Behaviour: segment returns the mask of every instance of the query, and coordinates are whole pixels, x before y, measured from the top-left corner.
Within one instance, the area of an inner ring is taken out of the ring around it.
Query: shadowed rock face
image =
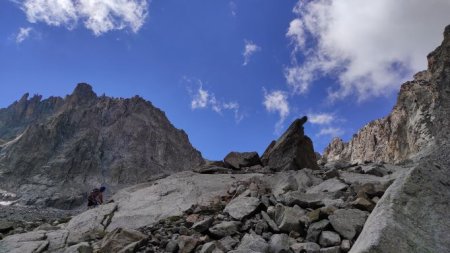
[[[72,208],[83,203],[87,192],[100,185],[106,185],[108,190],[114,191],[125,186],[147,181],[157,176],[190,169],[204,163],[201,154],[191,146],[187,135],[181,130],[176,129],[168,120],[163,112],[156,108],[149,102],[137,96],[130,99],[119,99],[96,95],[88,84],[79,84],[71,95],[64,98],[51,98],[41,101],[41,96],[36,96],[29,100],[27,95],[9,107],[0,111],[0,138],[7,142],[0,146],[0,185],[6,190],[18,193],[26,203],[67,208]]]
[[[288,170],[292,169],[297,170],[305,168],[318,169],[317,161],[312,142],[310,138],[304,134],[304,130],[303,126],[307,120],[307,116],[294,121],[286,131],[276,142],[272,141],[260,159],[265,166],[268,166],[275,171]]]
[[[417,73],[412,81],[407,82],[402,85],[398,96],[397,102],[389,116],[371,122],[364,127],[347,143],[339,139],[333,140],[324,152],[324,159],[329,161],[342,160],[353,162],[373,161],[378,162],[398,163],[408,159],[417,154],[427,150],[431,146],[444,144],[449,141],[450,107],[450,25],[445,29],[443,43],[438,48],[428,55],[428,70]]]

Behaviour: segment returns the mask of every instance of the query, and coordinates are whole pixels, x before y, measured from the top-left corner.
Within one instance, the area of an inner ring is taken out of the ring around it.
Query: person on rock
[[[103,186],[102,187],[93,189],[89,195],[88,198],[88,208],[92,208],[97,206],[103,204],[103,192],[104,192],[106,188]]]

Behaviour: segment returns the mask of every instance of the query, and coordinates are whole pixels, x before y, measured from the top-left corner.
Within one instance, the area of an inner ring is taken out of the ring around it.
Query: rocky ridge
[[[53,97],[43,100],[38,95],[29,99],[27,94],[8,108],[0,110],[0,136],[5,142],[0,147],[0,184],[2,189],[18,194],[21,203],[62,208],[74,208],[84,203],[87,194],[92,188],[106,184],[110,194],[123,187],[147,181],[176,172],[193,168],[204,162],[200,153],[192,147],[185,133],[173,127],[163,112],[156,108],[149,102],[137,96],[130,99],[119,99],[96,95],[89,84],[79,84],[71,95],[64,98]]]
[[[325,150],[323,156],[324,161],[344,160],[353,163],[360,163],[365,161],[395,163],[403,162],[425,151],[431,147],[441,145],[449,141],[450,131],[448,127],[450,123],[450,72],[450,25],[445,29],[443,42],[438,48],[428,55],[428,69],[418,73],[414,76],[414,80],[406,82],[401,86],[396,105],[388,116],[371,122],[358,131],[347,144],[338,138],[333,140]]]

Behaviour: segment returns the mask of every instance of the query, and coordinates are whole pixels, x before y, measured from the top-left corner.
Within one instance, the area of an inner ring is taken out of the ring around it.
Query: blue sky
[[[316,151],[321,152],[334,135],[347,140],[361,127],[372,120],[386,115],[395,103],[396,94],[401,83],[411,78],[412,74],[426,67],[426,55],[440,43],[444,26],[450,23],[450,3],[446,0],[437,0],[432,3],[416,0],[387,1],[350,0],[344,2],[336,0],[303,1],[255,0],[213,1],[201,0],[79,0],[2,0],[0,7],[0,107],[6,107],[25,93],[62,96],[71,93],[77,82],[87,82],[93,86],[95,93],[118,97],[142,96],[164,111],[174,125],[185,130],[194,146],[208,159],[221,159],[230,151],[257,151],[262,153],[271,140],[276,139],[295,118],[308,114],[312,120],[306,124],[306,132],[313,140]]]

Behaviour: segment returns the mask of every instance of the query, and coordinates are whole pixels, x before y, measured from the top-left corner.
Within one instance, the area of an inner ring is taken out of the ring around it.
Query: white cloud
[[[296,51],[305,46],[305,38],[303,24],[302,20],[298,18],[294,19],[290,23],[286,36],[290,38],[295,47],[295,51]]]
[[[195,110],[196,109],[210,109],[215,112],[221,115],[224,110],[232,111],[234,115],[235,122],[238,123],[245,117],[240,111],[240,105],[236,102],[224,102],[220,101],[216,98],[215,94],[206,90],[202,88],[203,84],[199,79],[198,81],[200,85],[198,89],[192,98],[191,105],[191,109]],[[188,82],[192,82],[192,80],[188,78],[183,78]]]
[[[319,136],[328,135],[332,137],[337,137],[343,135],[345,131],[343,129],[339,128],[331,127],[327,127],[329,128],[324,128],[320,130],[320,132],[316,135]]]
[[[279,90],[273,91],[269,93],[264,89],[264,99],[263,103],[265,107],[265,109],[269,112],[275,112],[279,114],[279,120],[276,125],[276,132],[280,131],[287,116],[289,115],[290,111],[289,104],[287,100],[287,94],[284,92]]]
[[[317,114],[309,114],[308,117],[308,121],[312,123],[313,124],[317,124],[321,125],[328,124],[335,120],[335,116],[331,114],[327,113],[319,113]]]
[[[357,95],[359,100],[389,94],[396,89],[405,80],[411,78],[412,74],[426,68],[426,55],[436,47],[442,41],[442,33],[445,26],[450,23],[450,1],[444,0],[425,1],[421,0],[349,0],[345,1],[333,0],[317,0],[315,1],[299,1],[293,11],[299,16],[291,22],[286,35],[295,44],[294,52],[301,52],[305,57],[305,61],[298,65],[293,58],[293,65],[286,69],[285,74],[288,84],[295,92],[300,93],[306,92],[313,81],[323,76],[329,76],[337,78],[340,86],[329,90],[330,97],[334,99],[341,98],[353,94]]]
[[[31,32],[33,29],[31,27],[27,27],[25,28],[21,27],[20,29],[19,27],[19,32],[17,34],[16,39],[16,43],[20,44],[21,43],[29,37]]]
[[[135,32],[139,31],[144,23],[147,16],[148,6],[147,0],[26,0],[21,3],[22,10],[26,13],[28,21],[32,23],[41,22],[54,26],[64,26],[69,29],[73,29],[79,21],[83,22],[84,26],[92,31],[97,36],[112,30],[120,30],[128,28]]]
[[[200,86],[197,93],[193,98],[191,102],[191,108],[193,109],[204,108],[208,105],[209,99],[209,95],[208,91],[202,89],[202,87]]]
[[[249,63],[250,59],[251,56],[255,53],[261,50],[261,47],[257,45],[251,41],[249,41],[245,40],[245,45],[244,49],[243,54],[244,59],[243,66],[245,66]]]

